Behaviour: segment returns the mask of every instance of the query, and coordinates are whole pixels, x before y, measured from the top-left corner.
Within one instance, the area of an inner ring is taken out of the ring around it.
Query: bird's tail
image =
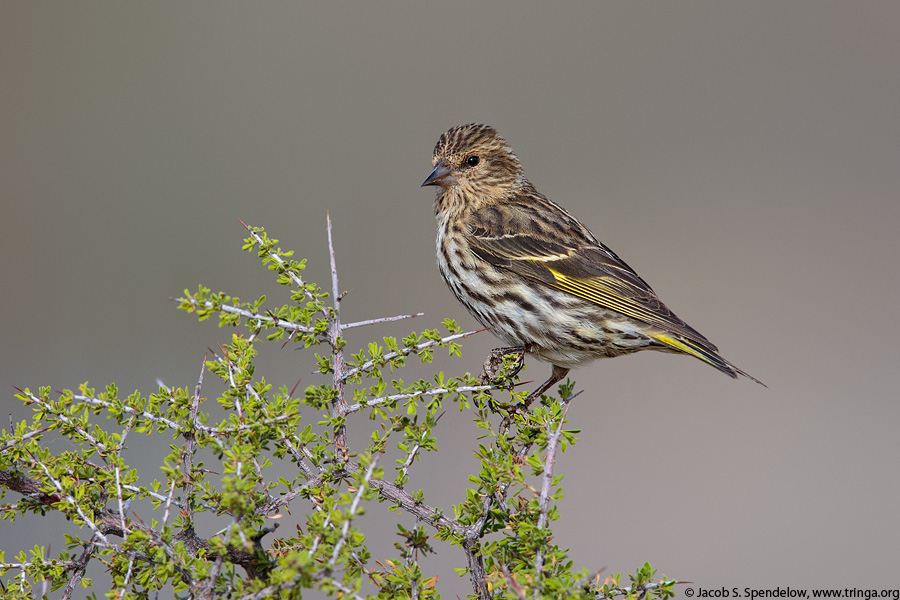
[[[691,355],[716,368],[722,372],[734,378],[741,375],[767,388],[764,383],[750,375],[722,357],[715,351],[715,347],[711,347],[683,337],[678,337],[662,332],[650,333],[652,338],[676,351]]]

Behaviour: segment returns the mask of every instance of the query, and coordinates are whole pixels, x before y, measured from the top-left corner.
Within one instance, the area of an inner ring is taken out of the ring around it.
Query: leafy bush
[[[4,520],[31,518],[58,510],[85,532],[85,537],[65,536],[65,550],[50,559],[43,541],[11,563],[0,553],[5,598],[32,598],[36,587],[63,589],[65,599],[92,582],[85,576],[90,562],[101,562],[114,581],[109,598],[150,598],[160,590],[194,598],[299,598],[304,589],[314,588],[336,598],[439,598],[437,578],[422,572],[418,558],[439,546],[445,561],[458,561],[459,572],[472,580],[474,598],[554,598],[671,597],[674,581],[654,581],[654,570],[646,563],[624,585],[619,578],[575,570],[565,551],[556,544],[549,525],[556,519],[561,476],[552,474],[556,454],[576,442],[576,431],[563,429],[573,384],[560,385],[561,401],[545,395],[530,411],[520,409],[527,392],[515,390],[518,366],[512,356],[502,360],[498,376],[487,384],[468,374],[453,378],[437,373],[429,380],[405,381],[398,376],[411,359],[430,364],[436,350],[460,356],[460,340],[471,335],[447,319],[442,328],[411,333],[401,340],[388,337],[349,353],[342,333],[347,329],[416,316],[408,315],[348,324],[342,322],[333,247],[331,293],[302,279],[306,261],[296,261],[260,228],[251,227],[243,249],[256,254],[290,292],[290,302],[274,308],[262,297],[250,303],[203,287],[178,299],[179,307],[203,320],[216,316],[220,326],[242,327],[227,346],[209,356],[195,389],[160,387],[154,394],[121,396],[114,383],[99,391],[86,385],[54,395],[49,388],[23,389],[16,397],[35,410],[32,422],[22,422],[0,439],[0,489],[20,494],[18,501],[0,507]],[[470,412],[483,437],[474,452],[481,466],[448,515],[411,484],[415,464],[426,453],[437,453],[435,427],[447,406]],[[256,347],[264,341],[295,345],[315,354],[318,371],[331,377],[329,383],[298,390],[274,386],[255,374]],[[386,503],[393,511],[414,515],[418,525],[409,530],[399,524],[395,556],[373,559],[357,519],[372,502]],[[121,459],[128,437],[138,433],[172,440],[158,480],[138,472]],[[350,448],[346,431],[347,420],[367,415],[371,441],[363,448]],[[224,391],[211,412],[202,393],[203,380],[211,374],[223,381]],[[195,516],[205,512],[222,524],[220,532],[206,539],[195,534]],[[76,450],[53,453],[41,441],[48,432],[70,439]],[[149,523],[128,514],[131,503],[139,498],[153,502],[153,518]],[[282,509],[303,514],[296,530],[276,536]],[[271,477],[275,465],[289,465],[294,478]],[[401,453],[394,465],[382,464],[387,450]],[[102,427],[94,419],[101,414],[109,421]],[[212,413],[226,411],[215,423]]]

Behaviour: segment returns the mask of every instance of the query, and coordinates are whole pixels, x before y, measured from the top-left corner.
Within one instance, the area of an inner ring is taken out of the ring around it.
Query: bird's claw
[[[516,362],[512,372],[502,377],[505,379],[512,379],[519,373],[524,366],[524,357],[526,350],[524,347],[505,347],[493,349],[488,357],[484,362],[479,378],[482,383],[487,384],[497,382],[501,377],[504,365],[506,364],[505,357],[512,355],[516,355]]]

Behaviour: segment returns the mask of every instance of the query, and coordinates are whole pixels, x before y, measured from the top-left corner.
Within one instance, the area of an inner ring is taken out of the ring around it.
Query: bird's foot
[[[524,365],[524,358],[527,348],[522,346],[517,347],[511,347],[497,348],[493,349],[488,357],[484,362],[479,378],[482,383],[487,384],[496,382],[500,379],[512,379],[520,372]],[[507,374],[503,373],[503,369],[507,364],[506,357],[515,355],[515,361],[512,366],[512,372]]]

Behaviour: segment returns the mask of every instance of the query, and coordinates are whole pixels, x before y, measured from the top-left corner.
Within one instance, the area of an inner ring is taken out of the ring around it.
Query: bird
[[[491,126],[473,123],[451,128],[440,136],[433,150],[431,172],[421,185],[436,187],[434,210],[437,222],[436,255],[438,270],[454,296],[475,319],[509,346],[494,352],[532,356],[553,366],[549,378],[524,399],[526,407],[575,368],[596,360],[650,350],[693,356],[735,379],[739,375],[766,386],[721,356],[713,343],[669,309],[646,281],[569,212],[537,190],[525,176],[521,163],[506,140]]]

